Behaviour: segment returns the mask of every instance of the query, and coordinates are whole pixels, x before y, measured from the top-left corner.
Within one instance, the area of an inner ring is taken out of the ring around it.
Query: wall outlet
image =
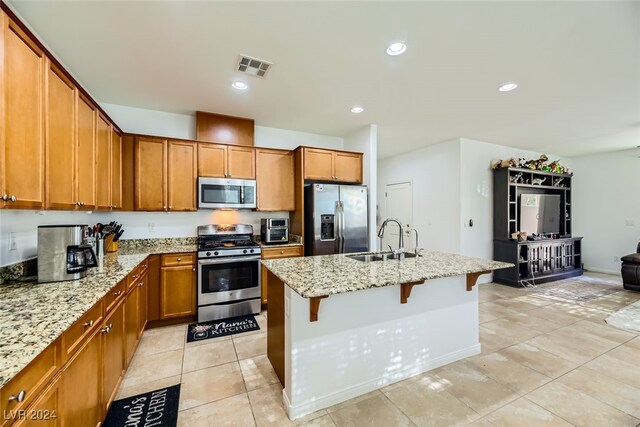
[[[17,249],[16,241],[15,236],[15,232],[10,232],[8,241],[9,251],[13,251]]]
[[[148,223],[148,231],[151,232],[155,232],[155,223]]]

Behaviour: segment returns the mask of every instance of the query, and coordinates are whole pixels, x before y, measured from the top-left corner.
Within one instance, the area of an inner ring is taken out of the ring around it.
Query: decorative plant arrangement
[[[517,158],[511,158],[504,160],[497,160],[490,165],[493,170],[500,168],[518,168],[550,172],[562,174],[568,174],[572,175],[573,173],[569,168],[562,165],[559,160],[548,163],[548,155],[543,154],[537,159],[527,160],[523,158],[515,159]]]

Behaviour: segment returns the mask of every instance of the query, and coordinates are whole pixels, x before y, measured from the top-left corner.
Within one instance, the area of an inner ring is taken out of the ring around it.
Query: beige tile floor
[[[182,426],[365,426],[444,426],[467,425],[479,427],[494,426],[640,426],[640,335],[608,326],[604,321],[608,314],[640,298],[640,293],[622,291],[581,304],[564,303],[534,295],[531,291],[494,284],[479,285],[481,354],[402,381],[292,422],[287,418],[281,403],[281,387],[266,357],[266,313],[257,317],[261,331],[186,344],[186,325],[146,330],[119,391],[120,398],[178,383],[182,383],[178,424]]]

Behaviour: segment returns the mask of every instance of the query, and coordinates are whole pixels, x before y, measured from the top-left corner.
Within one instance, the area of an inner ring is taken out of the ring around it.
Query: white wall
[[[400,286],[390,286],[334,295],[321,301],[317,322],[309,323],[309,302],[285,285],[285,306],[291,308],[285,316],[285,379],[284,400],[290,417],[294,419],[374,390],[416,374],[480,353],[478,329],[478,286],[468,293],[465,289],[465,280],[463,276],[447,278],[430,280],[424,285],[414,287],[407,304],[399,304]]]
[[[640,237],[640,198],[638,188],[640,181],[640,159],[636,150],[598,154],[573,158],[572,165],[575,175],[572,184],[573,235],[584,236],[582,249],[585,268],[589,270],[620,275],[620,256],[635,252]]]
[[[106,103],[99,104],[124,132],[187,139],[196,139],[196,118],[195,114],[179,114]]]
[[[377,125],[368,125],[347,136],[344,141],[344,149],[364,153],[363,160],[363,184],[367,186],[369,190],[368,194],[369,214],[369,247],[372,249],[377,247],[377,229],[376,224],[377,192]]]
[[[492,258],[493,250],[493,173],[489,165],[494,161],[513,157],[531,159],[538,158],[541,153],[462,138],[460,142],[461,146],[460,157],[461,168],[460,189],[461,214],[460,253],[464,255],[485,258]],[[570,159],[565,159],[555,155],[547,154],[550,160],[560,159],[562,164],[571,167],[572,163]],[[469,222],[472,218],[474,226],[470,227]]]
[[[281,129],[256,125],[254,137],[255,145],[261,147],[287,149],[292,150],[302,145],[331,149],[344,149],[344,139],[340,137],[330,136],[290,130]]]
[[[459,223],[460,213],[460,141],[453,140],[389,158],[378,160],[378,188],[379,220],[384,220],[387,216],[385,212],[385,185],[412,181],[413,201],[413,226],[418,230],[420,237],[420,246],[426,249],[459,253],[460,231]]]

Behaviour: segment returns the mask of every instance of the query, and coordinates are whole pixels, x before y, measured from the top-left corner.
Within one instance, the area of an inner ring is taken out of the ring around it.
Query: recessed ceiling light
[[[387,47],[386,52],[388,54],[392,56],[396,56],[401,54],[405,52],[407,50],[407,46],[405,43],[401,42],[394,42]]]
[[[515,90],[518,86],[518,84],[514,82],[508,82],[498,87],[498,91],[501,92],[507,92]]]
[[[232,83],[232,87],[239,90],[244,90],[248,89],[248,85],[245,82],[241,81],[235,81]]]
[[[355,114],[358,114],[363,112],[364,110],[364,108],[359,106],[353,106],[350,111]]]

